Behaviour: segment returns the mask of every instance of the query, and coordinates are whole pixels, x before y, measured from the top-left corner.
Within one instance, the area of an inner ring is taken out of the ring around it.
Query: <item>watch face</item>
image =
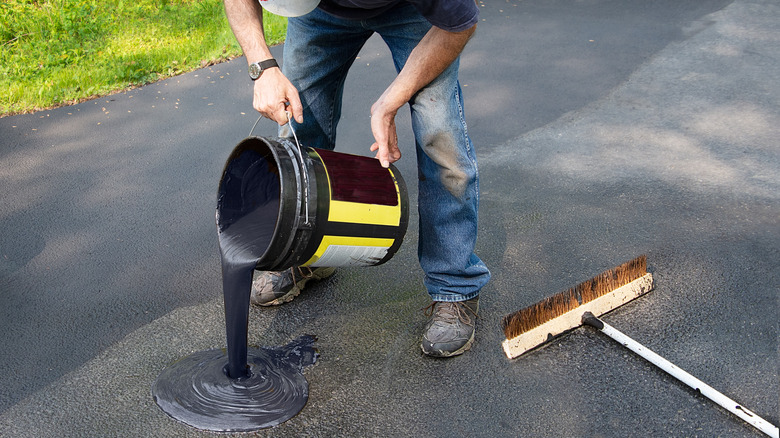
[[[251,79],[258,79],[262,71],[260,67],[257,63],[253,63],[249,65],[249,69],[248,71]]]

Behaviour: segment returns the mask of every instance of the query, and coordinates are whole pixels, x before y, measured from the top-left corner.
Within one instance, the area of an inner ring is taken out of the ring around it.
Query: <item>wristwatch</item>
[[[275,59],[271,58],[260,62],[256,62],[249,65],[248,72],[250,77],[253,81],[258,79],[262,74],[264,70],[275,67],[279,67]]]

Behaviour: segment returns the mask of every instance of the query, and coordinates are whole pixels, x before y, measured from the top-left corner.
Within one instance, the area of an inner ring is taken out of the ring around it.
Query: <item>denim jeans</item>
[[[475,297],[490,278],[490,271],[474,252],[477,234],[478,176],[475,152],[465,124],[461,91],[458,79],[458,63],[457,59],[446,71],[415,95],[410,103],[418,166],[419,262],[425,274],[424,283],[432,299],[436,301],[464,301]],[[381,36],[391,51],[396,70],[401,70],[412,50],[432,26],[411,6],[400,6],[372,19],[361,21],[339,19],[318,9],[302,17],[289,18],[284,54],[283,72],[298,89],[304,108],[304,124],[292,122],[298,139],[307,146],[332,150],[335,146],[336,127],[341,114],[343,88],[348,71],[363,45],[375,31]],[[287,125],[280,127],[280,137],[291,137]]]

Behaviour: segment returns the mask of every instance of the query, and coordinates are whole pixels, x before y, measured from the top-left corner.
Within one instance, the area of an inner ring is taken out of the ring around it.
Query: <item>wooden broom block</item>
[[[554,337],[578,327],[582,324],[582,315],[589,311],[598,317],[652,290],[653,286],[653,280],[651,272],[646,274],[616,289],[555,318],[530,330],[525,332],[514,338],[503,341],[502,346],[508,358],[512,359],[546,342]]]

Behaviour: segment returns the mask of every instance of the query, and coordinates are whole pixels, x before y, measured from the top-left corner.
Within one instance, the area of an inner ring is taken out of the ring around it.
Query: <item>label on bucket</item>
[[[386,256],[389,249],[394,244],[394,239],[367,238],[340,236],[324,236],[322,241],[314,256],[302,266],[318,267],[357,266],[372,266],[377,264]]]

